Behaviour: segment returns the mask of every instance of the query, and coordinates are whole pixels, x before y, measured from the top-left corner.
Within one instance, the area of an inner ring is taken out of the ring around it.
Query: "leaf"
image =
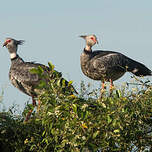
[[[88,113],[90,112],[86,111],[84,112],[83,113],[83,119],[87,119],[88,115]]]
[[[106,103],[105,105],[102,101],[101,105],[102,103],[103,108],[106,108]]]
[[[81,126],[86,129],[88,128],[86,124],[84,123],[83,122]]]
[[[42,80],[39,82],[39,83],[38,87],[41,88],[45,88],[46,86],[46,82]]]
[[[121,97],[121,91],[120,90],[116,90],[116,94],[118,98]]]
[[[66,97],[70,99],[71,98],[75,99],[73,98],[78,98],[73,94]]]
[[[44,69],[40,66],[38,66],[39,75],[40,73],[41,75],[44,71]]]
[[[68,86],[71,86],[73,82],[72,80],[68,82]]]
[[[61,79],[57,80],[57,86],[59,86],[60,88],[61,84],[61,80],[59,80]]]
[[[111,123],[112,120],[110,116],[108,114],[107,118],[108,120],[108,124]]]
[[[31,71],[30,72],[33,74],[38,74],[38,69],[34,68],[33,68],[29,70]]]
[[[66,83],[65,79],[61,79],[62,81],[62,87],[66,87],[65,81]]]
[[[112,124],[115,128],[116,125],[116,121],[117,123],[116,119],[114,119]]]
[[[76,114],[77,112],[77,108],[76,104],[71,105],[73,106],[73,110]]]
[[[97,132],[93,133],[93,139],[97,137],[96,136],[101,132],[99,131],[95,131]]]
[[[114,130],[114,133],[119,133],[120,131],[121,130],[118,129]]]
[[[55,67],[51,62],[48,62],[49,67],[51,71],[53,71]]]
[[[34,74],[42,75],[42,74],[44,71],[42,67],[40,66],[36,67],[38,68],[34,68],[30,69],[30,71],[33,75]]]
[[[43,137],[46,133],[46,131],[43,131],[42,135]]]

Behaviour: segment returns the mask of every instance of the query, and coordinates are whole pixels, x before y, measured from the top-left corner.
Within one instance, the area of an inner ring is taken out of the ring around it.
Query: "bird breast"
[[[90,56],[84,53],[82,53],[80,59],[82,72],[87,76],[92,79],[97,80],[102,80],[105,74],[105,66],[102,64],[100,64],[100,68],[98,68],[98,66],[96,62],[94,62],[94,60],[90,58]]]

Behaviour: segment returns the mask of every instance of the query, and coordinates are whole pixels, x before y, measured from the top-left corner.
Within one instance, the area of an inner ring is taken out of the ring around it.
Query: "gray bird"
[[[39,84],[42,79],[38,74],[31,73],[31,69],[41,67],[44,71],[46,73],[50,71],[50,69],[46,66],[38,63],[30,62],[25,62],[17,53],[18,45],[21,45],[25,42],[22,40],[16,40],[11,38],[7,38],[4,43],[2,47],[6,46],[6,47],[10,53],[11,65],[9,73],[9,78],[12,84],[21,91],[26,94],[32,97],[32,102],[35,107],[36,103],[35,99],[37,96],[40,90],[37,89],[38,84]],[[67,86],[74,92],[70,92],[71,94],[76,93],[77,93],[73,86]],[[31,111],[28,115],[26,119],[28,120],[30,116]],[[68,84],[68,80],[67,82],[64,78],[61,79],[64,79],[66,84]],[[60,74],[59,72],[55,71],[56,72]],[[39,100],[39,104],[40,106],[40,102]],[[53,80],[53,75],[52,78]],[[46,81],[48,81],[47,79]]]
[[[94,46],[97,42],[98,44],[97,37],[94,35],[82,35],[81,38],[85,39],[86,43],[86,45],[80,57],[81,67],[83,73],[88,77],[94,80],[101,80],[102,82],[102,89],[104,89],[104,83],[105,81],[109,81],[110,82],[110,86],[112,89],[113,83],[113,82],[121,77],[126,73],[124,72],[130,72],[137,76],[150,76],[152,75],[152,71],[149,69],[144,65],[118,52],[101,50],[92,51],[92,46]]]

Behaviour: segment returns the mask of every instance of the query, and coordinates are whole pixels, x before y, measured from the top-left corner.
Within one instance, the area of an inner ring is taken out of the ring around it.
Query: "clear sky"
[[[99,40],[100,44],[94,47],[93,49],[98,49],[118,51],[134,59],[143,63],[152,69],[151,61],[152,53],[152,0],[126,0],[128,1],[120,0],[53,0],[28,0],[20,1],[22,0],[4,1],[4,0],[0,2],[0,50],[1,54],[0,67],[1,70],[0,75],[0,88],[4,90],[4,99],[3,101],[7,107],[13,103],[18,103],[22,108],[27,100],[32,100],[26,95],[25,95],[12,86],[8,79],[8,75],[10,64],[9,54],[6,48],[2,48],[2,44],[7,36],[17,39],[23,39],[27,42],[22,46],[19,46],[18,53],[25,61],[36,61],[47,65],[47,61],[51,61],[55,66],[57,71],[61,71],[66,79],[74,81],[74,85],[79,88],[81,79],[87,82],[91,82],[95,87],[99,87],[99,82],[95,83],[95,81],[91,80],[82,74],[80,67],[80,55],[84,47],[84,40],[78,37],[80,34],[96,34]],[[130,80],[130,74],[126,74],[123,78],[115,82],[115,84]]]

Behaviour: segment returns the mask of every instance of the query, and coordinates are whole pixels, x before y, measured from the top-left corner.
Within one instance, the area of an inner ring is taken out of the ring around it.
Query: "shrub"
[[[0,143],[5,150],[10,151],[22,152],[23,151],[55,151],[60,152],[64,151],[68,152],[91,151],[138,151],[151,150],[152,140],[151,128],[152,122],[152,88],[149,83],[140,81],[141,87],[130,90],[126,86],[120,89],[114,88],[112,93],[110,95],[108,90],[104,91],[101,99],[96,98],[99,92],[95,91],[88,93],[86,86],[82,83],[79,95],[71,94],[71,90],[66,87],[71,85],[71,81],[69,84],[65,84],[61,77],[56,75],[55,80],[50,80],[48,85],[42,82],[37,86],[43,90],[39,96],[39,100],[41,101],[41,107],[39,111],[33,114],[32,118],[27,123],[23,123],[23,117],[21,116],[16,118],[10,112],[1,113],[0,118]],[[43,71],[39,73],[43,78]],[[50,67],[51,71],[53,74],[54,69]],[[39,72],[40,71],[35,70],[35,72]]]

